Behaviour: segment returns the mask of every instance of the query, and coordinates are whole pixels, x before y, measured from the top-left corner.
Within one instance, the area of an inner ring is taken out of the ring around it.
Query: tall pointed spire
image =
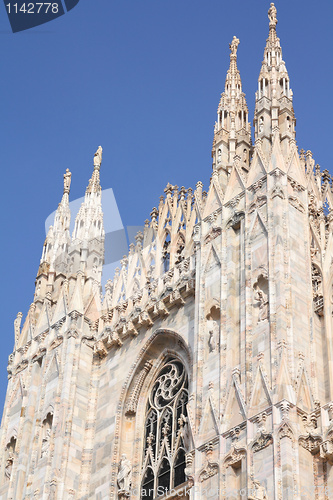
[[[100,145],[94,156],[94,169],[86,190],[84,200],[75,219],[75,225],[72,237],[73,243],[71,250],[71,257],[73,264],[73,273],[80,269],[85,272],[94,279],[100,280],[101,276],[104,256],[104,239],[105,235],[104,231],[102,205],[101,201],[102,191],[100,183],[100,169],[102,161],[102,148]],[[93,246],[91,241],[95,241]]]
[[[225,89],[221,96],[217,112],[217,121],[215,124],[212,154],[213,160],[213,169],[218,171],[221,184],[225,188],[232,164],[236,155],[240,157],[242,167],[248,171],[251,146],[251,128],[248,118],[248,109],[245,96],[242,90],[242,85],[239,71],[237,67],[237,51],[240,41],[235,35],[230,45],[230,66],[226,76]]]
[[[67,167],[64,177],[64,186],[62,199],[55,213],[53,226],[50,226],[44,245],[41,261],[41,266],[44,262],[48,264],[52,270],[57,270],[61,272],[66,264],[66,258],[68,246],[70,243],[70,231],[69,233],[71,215],[69,205],[69,196],[71,180],[71,173]]]
[[[264,52],[264,56],[258,82],[258,90],[256,93],[256,101],[254,121],[255,131],[255,139],[261,139],[263,151],[269,154],[271,147],[273,134],[278,132],[280,133],[281,145],[283,153],[288,155],[290,140],[295,138],[295,119],[292,101],[293,94],[290,88],[289,77],[285,63],[282,58],[282,50],[280,44],[280,40],[277,36],[276,28],[277,24],[277,11],[274,3],[271,3],[268,13],[269,23],[269,34]]]

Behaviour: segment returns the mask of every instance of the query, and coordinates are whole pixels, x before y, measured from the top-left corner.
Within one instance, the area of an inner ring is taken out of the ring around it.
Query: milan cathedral
[[[14,322],[15,345],[8,364],[8,388],[0,434],[0,499],[78,499],[82,500],[201,499],[333,499],[333,178],[316,164],[311,151],[297,150],[293,95],[277,32],[277,11],[273,3],[268,12],[269,28],[255,99],[253,132],[237,63],[239,39],[234,37],[230,45],[230,63],[217,111],[212,152],[212,175],[207,193],[199,181],[194,189],[168,185],[141,231],[102,292],[101,283],[105,237],[101,199],[100,170],[102,162],[102,147],[94,154],[93,171],[71,236],[69,199],[71,172],[65,172],[63,195],[46,238],[37,275],[34,298],[25,320],[19,312]]]

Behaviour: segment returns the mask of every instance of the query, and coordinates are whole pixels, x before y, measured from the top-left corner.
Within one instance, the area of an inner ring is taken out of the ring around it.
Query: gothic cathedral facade
[[[101,148],[95,154],[93,172],[70,236],[70,171],[65,172],[63,196],[46,238],[37,277],[34,298],[24,323],[20,312],[14,322],[15,346],[8,363],[8,387],[0,435],[0,499],[97,499],[216,499],[333,499],[333,200],[331,175],[316,164],[310,151],[297,151],[293,95],[276,28],[276,9],[273,3],[269,10],[269,30],[256,95],[253,143],[247,105],[237,65],[238,38],[234,37],[230,45],[230,65],[217,111],[212,152],[213,168],[208,193],[198,181],[195,190],[169,185],[145,224],[102,294],[101,283],[105,238],[100,186]]]

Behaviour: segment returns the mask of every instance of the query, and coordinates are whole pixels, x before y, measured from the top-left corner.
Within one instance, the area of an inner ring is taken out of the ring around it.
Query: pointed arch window
[[[184,366],[181,361],[174,357],[169,357],[157,375],[148,399],[146,410],[145,425],[143,467],[142,475],[141,494],[142,499],[153,499],[164,495],[173,488],[177,487],[186,481],[185,470],[185,456],[188,449],[188,418],[187,413],[188,391],[188,377]]]

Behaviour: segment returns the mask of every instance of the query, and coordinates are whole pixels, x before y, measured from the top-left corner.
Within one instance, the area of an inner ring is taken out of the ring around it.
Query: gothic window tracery
[[[185,368],[178,359],[170,357],[162,367],[156,378],[149,396],[147,405],[144,432],[144,448],[141,496],[145,499],[153,499],[163,495],[172,489],[186,482],[185,469],[185,456],[188,446],[188,418],[187,413],[188,391],[188,380]]]
[[[312,283],[313,293],[314,311],[320,316],[324,315],[323,314],[323,308],[324,304],[323,299],[322,280],[322,276],[320,271],[317,266],[313,265],[312,266]]]

